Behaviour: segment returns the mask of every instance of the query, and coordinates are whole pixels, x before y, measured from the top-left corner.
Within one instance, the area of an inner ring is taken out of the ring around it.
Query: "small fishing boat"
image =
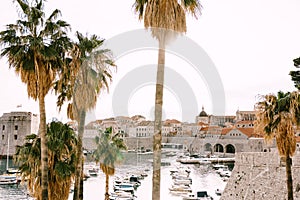
[[[131,193],[123,191],[116,191],[114,192],[109,195],[109,199],[112,200],[135,200],[136,198],[136,196],[135,196]]]
[[[134,190],[134,185],[132,183],[120,181],[121,180],[115,180],[113,186],[114,191],[117,192],[115,191],[120,191],[129,192],[133,194],[135,189]]]
[[[198,191],[196,195],[194,195],[192,194],[187,197],[183,197],[183,200],[213,200],[213,198],[209,195],[208,195],[207,191]]]
[[[221,196],[222,192],[222,190],[218,189],[215,190],[216,195]]]
[[[18,183],[18,179],[17,178],[15,175],[3,174],[5,175],[0,175],[0,185],[9,185],[16,184]]]

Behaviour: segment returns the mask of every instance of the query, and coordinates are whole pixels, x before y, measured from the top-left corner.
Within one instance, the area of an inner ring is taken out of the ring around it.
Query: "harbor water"
[[[169,191],[169,189],[172,185],[173,181],[169,170],[179,167],[189,168],[190,172],[190,176],[192,179],[192,183],[191,187],[193,195],[198,191],[207,191],[209,195],[215,200],[221,199],[215,194],[215,190],[218,189],[222,190],[225,188],[226,184],[213,168],[211,164],[182,164],[176,161],[177,157],[167,157],[163,156],[162,161],[164,166],[161,167],[161,199],[176,200],[182,200],[182,196],[176,195]],[[152,154],[139,155],[135,153],[126,153],[124,161],[121,165],[117,167],[115,175],[110,177],[110,192],[113,192],[113,182],[114,178],[137,173],[138,172],[142,172],[148,175],[140,181],[141,185],[136,189],[135,194],[137,196],[137,200],[151,200],[152,190]],[[105,175],[100,171],[98,176],[88,178],[84,183],[84,199],[89,200],[104,199],[105,179]],[[27,200],[31,199],[28,195],[26,189],[21,185],[5,186],[0,184],[0,200]],[[0,160],[0,170],[5,168],[6,160]],[[69,198],[69,200],[73,198],[73,194],[71,191]]]

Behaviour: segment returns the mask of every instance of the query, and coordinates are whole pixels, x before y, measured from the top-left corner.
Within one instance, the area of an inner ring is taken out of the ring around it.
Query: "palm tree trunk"
[[[48,200],[48,150],[47,146],[46,129],[46,122],[45,99],[41,91],[39,91],[39,103],[40,117],[39,132],[41,139],[41,180],[42,200]]]
[[[288,150],[285,157],[286,159],[286,172],[287,186],[288,196],[288,200],[293,200],[293,186],[292,171],[291,169],[292,165],[292,159],[289,155]]]
[[[165,47],[164,42],[159,42],[158,64],[157,69],[156,86],[155,107],[155,118],[154,125],[153,146],[153,168],[152,189],[152,200],[160,200],[160,194],[161,160],[161,149],[162,135],[161,131],[162,125],[162,116],[163,94],[164,76],[165,54]]]
[[[78,136],[77,155],[77,159],[78,157],[76,172],[74,189],[74,193],[73,200],[83,200],[83,176],[82,178],[83,170],[83,163],[82,144],[82,140],[83,136],[86,113],[84,110],[80,111],[79,116],[80,118],[78,126]],[[82,184],[82,188],[81,186]]]
[[[107,172],[106,174],[106,178],[105,193],[105,200],[109,200],[109,192],[108,194],[109,190],[109,176]]]

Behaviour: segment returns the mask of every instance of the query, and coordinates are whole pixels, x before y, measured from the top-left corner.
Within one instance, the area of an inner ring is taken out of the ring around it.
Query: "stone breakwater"
[[[262,152],[260,153],[240,153],[236,154],[235,161],[235,167],[222,195],[221,200],[282,200],[287,199],[286,174],[285,165],[281,160],[277,152]],[[294,199],[300,199],[300,152],[296,152],[293,158],[293,162],[292,171],[293,181]]]

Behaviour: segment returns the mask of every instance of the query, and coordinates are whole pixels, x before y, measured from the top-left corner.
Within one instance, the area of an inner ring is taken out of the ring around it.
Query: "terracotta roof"
[[[200,121],[200,123],[199,121],[197,125],[204,126],[208,126],[208,124]]]
[[[116,119],[113,117],[109,118],[108,118],[101,120],[104,121],[114,121]]]
[[[140,115],[135,115],[131,117],[132,120],[136,120],[141,118],[146,119],[144,116]]]
[[[223,128],[221,134],[224,135],[228,134],[230,131],[234,130],[234,129],[239,131],[248,137],[262,137],[261,135],[257,134],[254,133],[254,128]]]
[[[254,121],[246,120],[242,121],[239,121],[234,124],[254,124]]]
[[[221,135],[225,135],[232,130],[234,129],[232,128],[223,128],[221,132]]]
[[[200,131],[207,131],[206,135],[207,134],[221,134],[221,132],[222,128],[218,126],[210,126],[206,127],[201,127]]]
[[[143,121],[137,124],[139,125],[136,126],[148,126],[153,125],[152,121]]]
[[[254,128],[235,128],[244,134],[249,137],[253,136],[254,132]]]
[[[102,120],[97,120],[89,122],[87,125],[84,126],[86,127],[89,128],[87,127],[93,128],[93,126],[97,124],[101,124],[102,122]]]
[[[168,119],[164,121],[164,123],[168,123],[172,124],[177,123],[181,123],[181,122],[175,119]]]

